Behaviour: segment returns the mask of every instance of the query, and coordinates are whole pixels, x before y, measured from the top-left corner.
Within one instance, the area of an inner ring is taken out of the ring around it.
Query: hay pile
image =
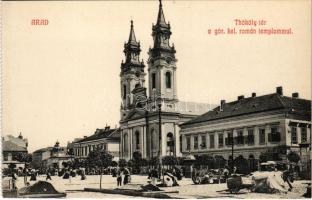
[[[278,171],[277,172],[273,171],[275,172],[255,172],[252,177],[253,180],[255,185],[254,184],[253,190],[254,192],[265,193],[272,193],[283,192],[287,192],[288,186],[287,187],[282,177],[282,172]]]
[[[33,185],[21,188],[18,192],[22,195],[35,194],[60,194],[53,186],[51,183],[44,181],[39,181],[34,184]]]

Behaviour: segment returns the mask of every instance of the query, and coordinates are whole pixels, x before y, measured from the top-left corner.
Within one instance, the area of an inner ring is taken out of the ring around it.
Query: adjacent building
[[[24,139],[21,133],[20,133],[18,137],[15,137],[11,135],[7,135],[2,137],[2,168],[7,168],[9,164],[15,164],[17,168],[18,167],[24,167],[25,163],[23,162],[18,161],[18,157],[20,157],[19,155],[28,153],[27,146],[28,148],[28,141],[25,137]]]
[[[211,105],[179,101],[177,93],[177,67],[176,50],[173,44],[170,44],[169,40],[172,33],[170,24],[166,22],[161,1],[160,0],[158,15],[156,24],[152,26],[153,47],[149,49],[148,69],[146,75],[144,62],[139,58],[141,50],[140,44],[136,39],[132,20],[128,42],[124,46],[125,61],[122,61],[120,77],[122,105],[120,110],[121,114],[120,125],[121,139],[120,144],[121,158],[128,160],[132,158],[134,152],[140,152],[143,158],[149,159],[154,157],[170,155],[177,156],[181,156],[181,142],[180,129],[179,125],[211,109]],[[148,90],[145,86],[145,77],[148,76]]]
[[[113,160],[118,161],[119,159],[119,150],[120,134],[119,129],[111,129],[110,126],[107,126],[103,129],[96,129],[95,133],[92,135],[76,141],[71,144],[74,157],[76,158],[83,159],[87,158],[88,154],[92,151],[96,149],[103,149],[107,151],[114,156]]]
[[[69,155],[66,147],[61,147],[58,141],[57,141],[53,147],[48,147],[37,150],[33,152],[32,157],[32,167],[38,169],[46,169],[50,168],[59,169],[63,168],[63,167],[62,163],[65,162],[72,161],[74,157],[71,155]]]
[[[292,97],[284,96],[282,87],[277,87],[275,93],[256,97],[256,93],[252,93],[251,97],[246,98],[240,95],[237,100],[232,102],[227,103],[225,100],[221,100],[221,104],[214,109],[181,125],[182,143],[182,151],[183,155],[194,154],[192,155],[207,154],[214,156],[221,156],[228,160],[232,154],[232,142],[234,137],[233,153],[234,157],[242,156],[246,159],[258,159],[262,153],[270,153],[273,160],[286,160],[286,156],[289,151],[295,151],[303,157],[309,157],[311,149],[311,101],[299,98],[299,93],[293,93]]]

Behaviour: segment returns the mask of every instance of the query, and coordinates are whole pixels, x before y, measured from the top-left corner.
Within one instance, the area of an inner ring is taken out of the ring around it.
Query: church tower
[[[162,4],[161,0],[160,0],[159,4],[159,8],[157,20],[156,25],[153,24],[152,30],[152,34],[154,43],[152,48],[149,49],[148,69],[149,83],[149,96],[154,98],[154,95],[160,96],[165,102],[176,102],[178,98],[177,98],[176,75],[176,64],[177,60],[175,56],[176,51],[175,50],[174,45],[170,45],[169,41],[171,34],[170,28],[170,24],[166,23],[163,11]]]
[[[131,19],[131,25],[129,37],[128,42],[124,44],[125,63],[123,60],[121,66],[120,80],[121,82],[121,97],[122,101],[121,110],[121,119],[123,119],[134,105],[134,100],[132,91],[136,88],[144,87],[145,81],[144,65],[143,60],[141,62],[139,56],[141,51],[140,47],[140,43],[136,41],[135,33],[134,32],[133,22]]]

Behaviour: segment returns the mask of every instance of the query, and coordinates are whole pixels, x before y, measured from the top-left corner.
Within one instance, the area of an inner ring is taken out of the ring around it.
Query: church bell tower
[[[149,96],[153,97],[156,95],[161,98],[166,102],[175,102],[179,99],[177,98],[176,75],[176,64],[177,60],[175,57],[176,52],[173,44],[171,46],[169,41],[171,34],[170,27],[170,23],[166,23],[163,11],[162,2],[160,0],[159,4],[159,8],[157,20],[156,25],[153,25],[152,29],[153,43],[154,41],[153,47],[149,49],[148,69],[149,83]]]
[[[144,65],[143,60],[141,62],[139,56],[141,51],[140,47],[140,43],[136,41],[135,33],[134,32],[133,22],[131,19],[131,24],[129,37],[128,42],[124,44],[125,63],[123,60],[121,66],[120,80],[121,82],[121,97],[122,101],[121,106],[121,120],[127,115],[129,111],[134,105],[134,100],[132,91],[136,88],[144,87],[145,81]]]

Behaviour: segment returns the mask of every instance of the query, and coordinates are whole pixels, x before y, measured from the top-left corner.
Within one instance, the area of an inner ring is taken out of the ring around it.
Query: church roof
[[[162,3],[161,0],[159,2],[159,10],[157,20],[157,24],[163,26],[167,26],[167,23],[166,23],[162,7]]]
[[[222,111],[219,106],[212,110],[207,112],[202,115],[195,118],[181,125],[181,126],[210,121],[250,114],[275,110],[283,110],[287,113],[293,118],[299,119],[306,120],[310,121],[311,113],[311,101],[303,99],[289,97],[281,95],[277,93],[256,97],[243,98],[243,99],[224,104]]]
[[[37,150],[33,152],[33,154],[36,153],[40,153],[48,151],[50,151],[54,148],[52,147],[44,147],[46,148],[42,148]]]
[[[137,45],[138,43],[136,40],[135,34],[133,26],[133,20],[131,20],[131,27],[129,37],[128,44],[130,44]]]

